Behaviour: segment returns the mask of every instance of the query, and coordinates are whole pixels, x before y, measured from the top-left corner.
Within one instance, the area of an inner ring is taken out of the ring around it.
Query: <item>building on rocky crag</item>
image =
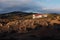
[[[46,14],[33,14],[33,19],[38,18],[48,17],[48,15]]]

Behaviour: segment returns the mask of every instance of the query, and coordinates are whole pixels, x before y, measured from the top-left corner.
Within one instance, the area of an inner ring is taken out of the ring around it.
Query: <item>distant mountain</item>
[[[26,19],[24,18],[30,15],[31,18],[33,13],[34,14],[35,13],[30,12],[32,13],[23,12],[19,11],[16,11],[12,12],[0,14],[0,18],[3,19]]]
[[[13,12],[12,12],[0,14],[0,19],[27,19],[28,17],[28,19],[32,18],[32,14],[37,14],[35,13],[30,12],[30,13],[27,12],[15,11]],[[58,15],[60,14],[54,13],[48,13],[46,14]]]

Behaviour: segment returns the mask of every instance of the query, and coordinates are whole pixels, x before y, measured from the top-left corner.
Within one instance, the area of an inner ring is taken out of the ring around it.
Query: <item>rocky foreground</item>
[[[52,28],[53,28],[54,24],[60,24],[60,21],[56,20],[46,19],[27,19],[25,20],[16,20],[12,21],[5,23],[7,22],[1,22],[0,25],[0,32],[11,32],[13,30],[20,33],[25,32],[29,32],[31,30],[35,30],[33,29],[40,28],[40,29],[43,28],[41,29],[49,28],[49,25],[51,29]],[[51,26],[52,26],[52,27],[51,27]]]
[[[36,13],[32,13],[18,12],[10,12],[12,13],[0,14],[0,40],[56,40],[60,39],[60,14],[47,14],[50,15],[46,18],[43,18],[39,19],[41,18],[37,19],[32,19],[32,15]],[[58,16],[58,17],[57,18],[57,16]]]
[[[50,19],[30,19],[20,20],[16,20],[8,22],[0,22],[0,39],[5,39],[3,40],[7,39],[5,40],[12,40],[10,39],[17,40],[55,40],[60,39],[60,21],[56,19],[53,20],[49,18]]]

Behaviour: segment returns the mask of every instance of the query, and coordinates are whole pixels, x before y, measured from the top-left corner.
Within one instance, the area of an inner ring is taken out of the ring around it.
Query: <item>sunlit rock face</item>
[[[60,24],[60,21],[59,20],[52,20],[52,19],[48,19],[48,20],[47,19],[24,19],[24,20],[13,20],[13,21],[6,22],[5,24],[2,24],[2,22],[0,23],[0,32],[11,32],[11,31],[14,31],[19,33],[25,33],[34,30],[46,29],[46,28],[50,28],[53,29],[56,28],[56,25]],[[4,22],[5,22],[5,21]],[[54,25],[55,25],[55,26]],[[60,26],[60,25],[59,26]]]
[[[5,25],[1,24],[0,23],[0,27],[2,27],[2,31],[13,31],[11,30],[18,31],[29,31],[26,29],[32,28],[30,29],[34,29],[40,25],[43,26],[48,26],[47,22],[45,23],[46,22],[43,23],[42,21],[38,20],[33,20],[27,19],[29,20],[22,20],[24,21],[20,20],[17,20],[9,22]]]

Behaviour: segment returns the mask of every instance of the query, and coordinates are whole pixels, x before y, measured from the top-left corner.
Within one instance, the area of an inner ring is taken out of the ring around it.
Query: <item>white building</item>
[[[46,14],[33,14],[33,19],[37,18],[41,18],[49,16]]]
[[[46,14],[44,14],[43,17],[48,17],[48,15]]]

